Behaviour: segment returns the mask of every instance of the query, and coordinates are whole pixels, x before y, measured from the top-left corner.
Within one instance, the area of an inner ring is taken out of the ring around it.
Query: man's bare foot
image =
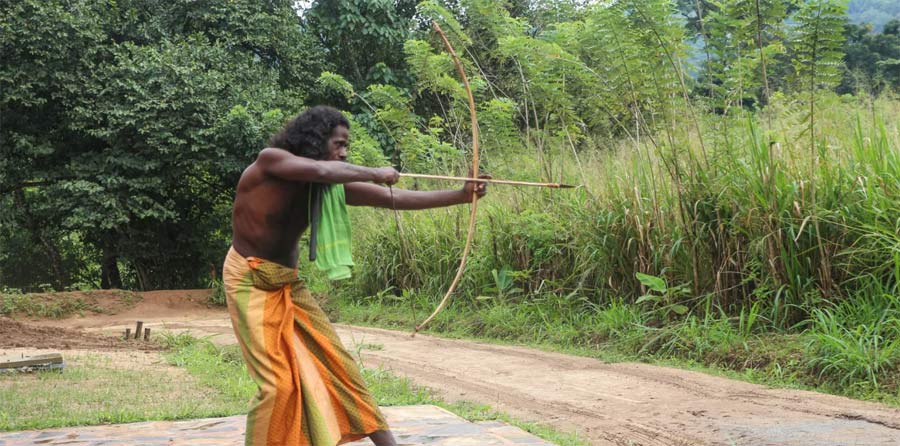
[[[377,431],[369,436],[369,437],[373,442],[376,446],[397,446],[396,441],[394,437],[390,431]]]

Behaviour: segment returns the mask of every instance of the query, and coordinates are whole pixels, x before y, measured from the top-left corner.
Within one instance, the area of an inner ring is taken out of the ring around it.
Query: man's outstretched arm
[[[265,174],[288,181],[335,184],[365,181],[383,184],[395,184],[399,178],[398,172],[391,167],[373,168],[359,166],[340,161],[320,161],[297,156],[285,150],[273,148],[268,148],[261,151],[257,159],[257,163]]]
[[[467,182],[464,188],[453,190],[423,191],[416,191],[401,189],[391,189],[369,183],[354,182],[345,184],[346,201],[348,205],[357,206],[368,206],[400,210],[418,210],[462,204],[471,202],[474,194],[477,194],[479,198],[486,194],[486,183]]]

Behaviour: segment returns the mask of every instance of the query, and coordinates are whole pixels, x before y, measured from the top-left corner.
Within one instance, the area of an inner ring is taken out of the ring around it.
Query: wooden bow
[[[471,171],[471,178],[477,179],[479,172],[479,132],[474,98],[464,69],[451,44],[443,31],[435,20],[432,24],[434,30],[439,34],[446,48],[450,54],[463,83],[467,94],[470,114],[473,150]],[[464,271],[471,246],[474,238],[478,196],[473,194],[470,212],[470,218],[465,245],[456,274],[448,289],[434,312],[421,323],[416,326],[412,334],[412,337],[427,325],[448,303],[450,297],[456,289]]]

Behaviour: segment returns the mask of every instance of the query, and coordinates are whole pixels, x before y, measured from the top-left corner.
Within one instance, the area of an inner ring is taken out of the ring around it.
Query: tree
[[[845,24],[845,33],[846,41],[844,49],[846,55],[845,59],[847,71],[837,91],[841,93],[854,93],[861,90],[871,89],[872,94],[878,94],[886,88],[900,89],[900,20],[893,20],[886,23],[882,33],[875,33],[870,25]]]
[[[840,83],[843,70],[843,60],[844,28],[846,13],[846,2],[839,0],[811,0],[803,5],[794,17],[796,23],[794,40],[792,50],[792,64],[794,68],[795,80],[808,94],[809,102],[809,131],[812,145],[815,146],[815,100],[817,92],[821,89],[833,88]]]
[[[826,250],[817,216],[817,198],[815,179],[823,155],[817,150],[815,121],[816,98],[820,90],[834,88],[841,81],[844,37],[844,26],[846,15],[846,2],[837,0],[813,0],[804,4],[794,17],[797,24],[792,59],[797,81],[807,92],[809,112],[807,118],[810,143],[810,182],[812,214],[811,218],[817,241],[823,292],[828,293],[832,288],[830,256]]]
[[[55,263],[53,252],[60,252],[59,265],[68,254],[62,249],[64,236],[81,244],[101,269],[99,284],[112,287],[127,284],[141,288],[198,286],[227,245],[229,203],[236,179],[272,130],[285,118],[282,110],[297,111],[323,65],[315,44],[299,27],[299,20],[289,1],[255,2],[118,0],[109,2],[24,0],[3,8],[0,17],[4,62],[0,72],[0,113],[3,117],[0,191],[16,196],[15,208],[8,209],[16,226],[30,232],[45,245],[48,261]],[[76,274],[64,274],[56,281],[62,286]],[[40,217],[40,229],[28,222]]]
[[[785,29],[784,22],[791,4],[785,2],[761,2],[757,0],[724,0],[706,2],[708,9],[703,22],[698,21],[699,26],[703,24],[706,59],[702,73],[703,81],[699,84],[706,88],[718,108],[726,111],[735,104],[740,107],[755,103],[766,104],[774,86],[770,81],[770,73],[779,56],[784,52]]]
[[[316,36],[328,59],[334,66],[336,72],[349,81],[356,89],[363,91],[368,83],[404,84],[405,76],[403,53],[403,44],[410,34],[416,1],[407,0],[317,0],[302,14],[311,33]]]

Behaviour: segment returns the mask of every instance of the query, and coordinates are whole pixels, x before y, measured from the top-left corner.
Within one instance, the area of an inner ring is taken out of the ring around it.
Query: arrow
[[[552,188],[574,188],[577,186],[557,183],[546,183],[519,181],[490,179],[434,175],[422,174],[400,173],[400,177],[445,180],[465,182],[491,183],[496,184],[518,185],[523,186],[545,187]]]

